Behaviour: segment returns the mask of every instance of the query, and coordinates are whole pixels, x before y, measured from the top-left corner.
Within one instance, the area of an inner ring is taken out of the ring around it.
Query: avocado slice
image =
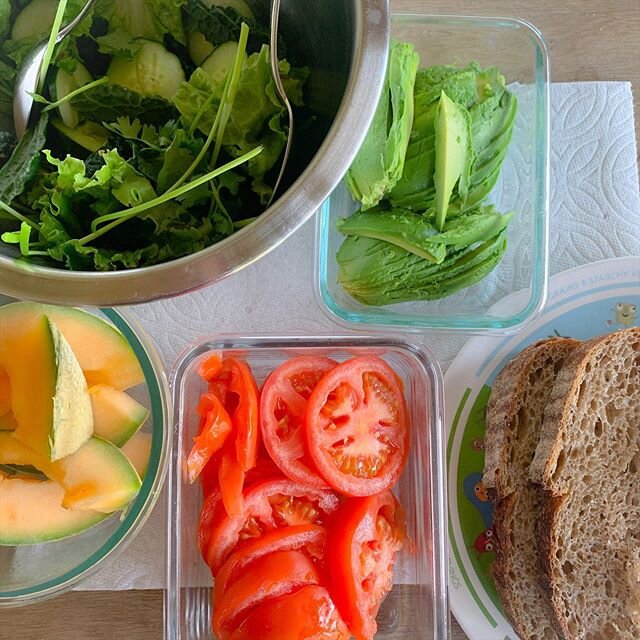
[[[470,170],[473,159],[470,130],[470,123],[468,111],[453,101],[442,91],[436,115],[435,126],[435,147],[436,151],[435,160],[436,224],[439,230],[443,230],[446,218],[448,206],[456,183],[458,183],[458,192],[462,201],[466,200]]]
[[[390,50],[388,66],[382,93],[369,130],[346,176],[346,183],[353,197],[361,203],[363,209],[373,208],[396,185],[402,175],[413,123],[414,109],[413,95],[415,78],[419,62],[419,56],[412,45],[408,43],[393,42]]]
[[[356,235],[385,241],[402,248],[431,262],[437,264],[442,262],[446,255],[446,250],[443,244],[432,241],[433,237],[438,237],[438,232],[424,216],[402,209],[381,212],[361,211],[357,212],[348,218],[339,220],[337,224],[338,230],[345,235]]]

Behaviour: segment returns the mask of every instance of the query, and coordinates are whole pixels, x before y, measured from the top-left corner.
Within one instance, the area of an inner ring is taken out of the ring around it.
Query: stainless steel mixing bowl
[[[74,272],[17,260],[17,253],[5,245],[0,247],[0,292],[13,296],[58,304],[109,306],[144,302],[190,291],[221,279],[265,255],[292,233],[312,215],[343,177],[363,139],[376,107],[385,72],[389,40],[389,0],[282,0],[281,30],[296,64],[308,65],[312,72],[309,84],[308,104],[315,117],[314,126],[295,137],[288,182],[290,186],[277,201],[253,223],[226,239],[200,252],[156,266],[115,272]],[[270,0],[256,0],[251,3],[256,11],[266,17]]]

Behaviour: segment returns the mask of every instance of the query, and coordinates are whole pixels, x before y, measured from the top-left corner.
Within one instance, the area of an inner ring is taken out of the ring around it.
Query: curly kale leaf
[[[145,124],[162,124],[177,117],[178,113],[172,104],[160,96],[146,96],[116,84],[103,84],[84,92],[74,98],[71,103],[78,111],[81,117],[100,122],[115,122],[123,113],[132,118],[137,118]]]

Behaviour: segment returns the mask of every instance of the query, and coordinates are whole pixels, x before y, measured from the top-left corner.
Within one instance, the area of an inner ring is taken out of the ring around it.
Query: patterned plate
[[[445,375],[446,408],[449,433],[447,449],[449,504],[450,572],[450,600],[454,615],[471,640],[518,640],[503,614],[490,573],[493,558],[492,508],[481,480],[484,460],[484,414],[493,381],[500,370],[514,355],[533,342],[549,336],[566,336],[585,339],[627,327],[640,325],[640,257],[608,260],[582,266],[559,274],[551,279],[547,307],[535,322],[518,334],[504,338],[488,337],[473,338],[462,349]],[[501,302],[506,305],[515,303],[522,294],[517,293]]]

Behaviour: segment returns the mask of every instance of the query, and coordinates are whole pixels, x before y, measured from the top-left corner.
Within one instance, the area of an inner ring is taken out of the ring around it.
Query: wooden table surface
[[[640,0],[634,0],[494,0],[391,0],[393,11],[418,11],[445,14],[512,16],[524,18],[535,24],[543,33],[550,49],[553,81],[630,80],[633,84],[636,130],[640,132]],[[162,591],[128,591],[124,592],[74,592],[45,603],[21,609],[0,610],[0,640],[27,638],[31,640],[162,640]],[[454,621],[452,640],[465,640],[466,636]],[[397,638],[412,640],[405,632]]]

